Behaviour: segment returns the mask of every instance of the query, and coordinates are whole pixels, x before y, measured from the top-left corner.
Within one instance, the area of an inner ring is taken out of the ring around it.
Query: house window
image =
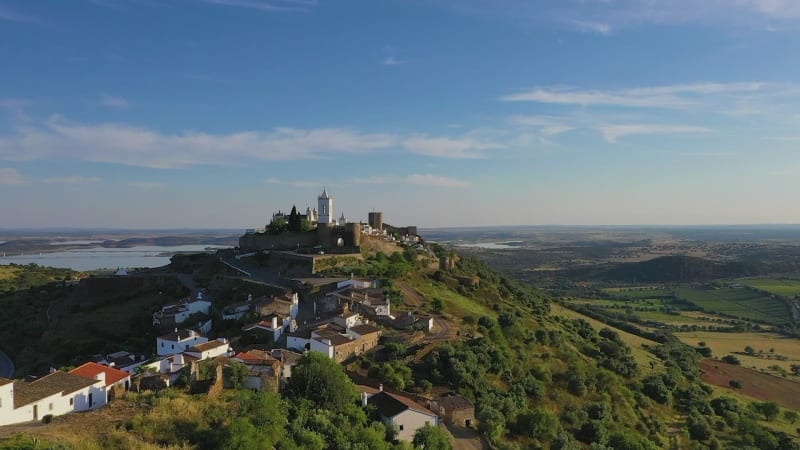
[[[70,406],[73,406],[74,404],[74,398],[70,398]]]
[[[161,346],[163,349],[164,345],[164,342],[161,342]]]
[[[53,409],[53,403],[51,403],[53,402],[49,403],[48,408],[49,411],[52,411]]]
[[[403,431],[404,429],[404,425],[400,424],[402,425],[399,425],[399,431]]]
[[[0,408],[2,408],[2,397],[0,397]]]

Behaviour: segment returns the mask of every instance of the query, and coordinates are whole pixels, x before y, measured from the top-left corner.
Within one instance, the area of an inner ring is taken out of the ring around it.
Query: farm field
[[[772,293],[773,294],[785,297],[793,297],[800,294],[800,280],[794,279],[757,278],[753,279],[741,279],[736,281],[741,284]]]
[[[800,383],[773,376],[739,366],[728,364],[717,360],[705,359],[700,362],[700,366],[703,373],[700,377],[707,383],[732,390],[729,386],[730,380],[737,380],[742,383],[742,388],[734,391],[762,401],[774,401],[785,407],[796,410],[800,410]]]
[[[765,294],[746,289],[722,288],[714,289],[681,288],[677,290],[679,297],[696,305],[706,311],[719,313],[725,315],[757,321],[771,323],[784,323],[792,314],[786,304]]]
[[[733,333],[698,331],[696,332],[675,332],[675,336],[688,345],[697,346],[699,342],[705,342],[706,346],[710,347],[715,357],[720,358],[728,354],[734,354],[740,359],[742,366],[747,368],[766,369],[774,365],[780,366],[788,372],[791,365],[800,363],[800,339],[785,337],[775,333],[753,332]],[[784,361],[772,358],[744,355],[745,346],[750,346],[757,352],[762,351],[764,355],[781,355],[789,358]],[[770,353],[770,349],[774,349],[774,353]]]
[[[641,287],[611,288],[602,289],[603,291],[616,296],[621,296],[634,299],[643,298],[650,298],[666,296],[673,296],[673,290],[663,288],[659,286],[643,286]]]
[[[659,344],[655,342],[641,337],[606,324],[602,322],[569,309],[554,303],[551,307],[551,314],[566,317],[571,319],[575,319],[579,318],[587,321],[594,328],[598,331],[603,328],[608,328],[613,330],[618,333],[621,339],[631,348],[633,357],[645,372],[650,368],[651,361],[655,363],[655,367],[663,367],[663,363],[659,359],[649,352],[642,348],[642,345],[647,345],[654,346]]]

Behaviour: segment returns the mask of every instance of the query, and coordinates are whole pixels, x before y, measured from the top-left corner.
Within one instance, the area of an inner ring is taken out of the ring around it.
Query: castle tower
[[[318,224],[333,224],[334,222],[333,197],[329,196],[325,188],[324,187],[322,194],[318,198]]]

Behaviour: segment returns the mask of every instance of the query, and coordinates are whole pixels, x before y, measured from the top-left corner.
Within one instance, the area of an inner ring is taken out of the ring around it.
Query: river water
[[[223,246],[197,244],[195,245],[165,246],[139,246],[128,248],[96,248],[64,251],[47,253],[4,255],[0,252],[0,265],[33,263],[43,266],[66,268],[81,271],[103,269],[130,268],[149,268],[163,266],[169,264],[171,255],[180,252],[203,252],[207,248],[230,248]]]

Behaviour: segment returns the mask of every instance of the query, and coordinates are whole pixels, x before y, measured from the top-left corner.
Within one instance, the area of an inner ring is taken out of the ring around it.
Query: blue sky
[[[791,0],[16,0],[0,1],[0,227],[207,227],[247,228],[262,226],[273,210],[313,205],[324,184],[335,197],[336,216],[343,211],[349,220],[365,220],[368,210],[383,210],[387,223],[429,226],[556,224],[681,224],[800,223],[800,57],[800,2]]]

